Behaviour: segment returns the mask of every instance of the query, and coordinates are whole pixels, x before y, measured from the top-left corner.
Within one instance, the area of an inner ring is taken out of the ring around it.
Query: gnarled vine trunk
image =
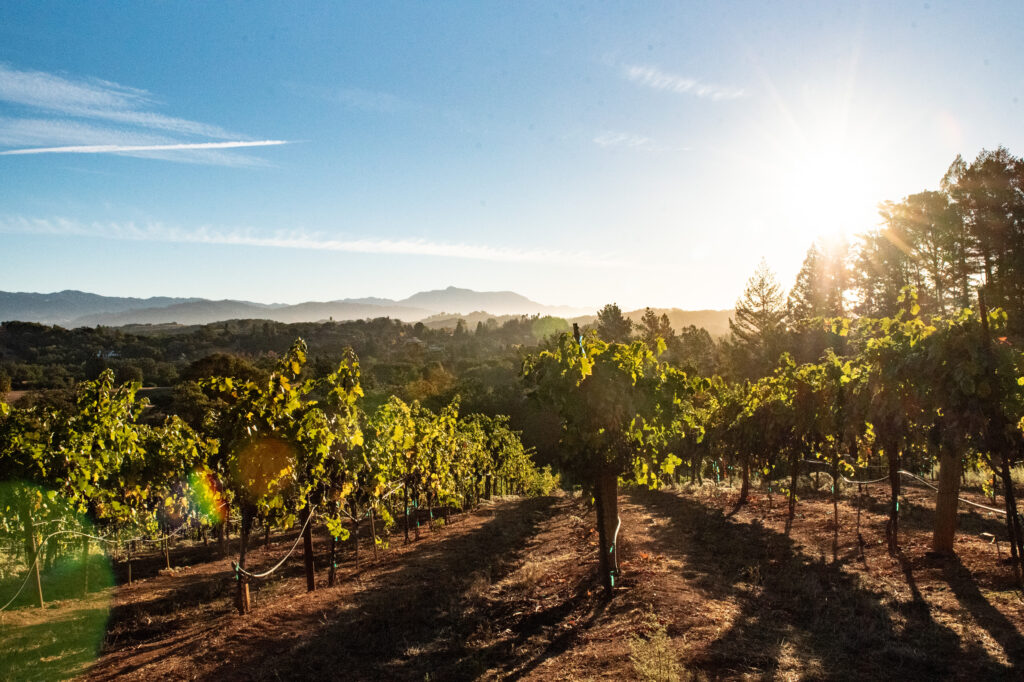
[[[1008,447],[1002,454],[1000,474],[1003,482],[1005,507],[1007,516],[1007,528],[1010,545],[1011,557],[1014,565],[1015,575],[1019,585],[1024,577],[1024,529],[1022,529],[1020,516],[1018,516],[1010,465],[1011,452]]]
[[[944,440],[940,453],[940,465],[932,548],[935,553],[950,554],[954,551],[953,545],[957,526],[958,500],[962,464],[959,450],[954,443]]]
[[[602,584],[608,596],[612,594],[615,582],[618,577],[617,546],[616,530],[619,522],[617,500],[617,472],[607,468],[600,471],[597,478],[595,490],[595,501],[599,539],[599,562]]]

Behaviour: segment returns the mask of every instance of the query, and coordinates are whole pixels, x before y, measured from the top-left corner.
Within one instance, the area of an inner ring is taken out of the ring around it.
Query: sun
[[[877,205],[880,200],[873,185],[872,164],[862,151],[847,143],[836,141],[806,146],[785,160],[780,169],[780,207],[787,222],[791,223],[793,232],[810,239],[850,238],[854,233],[865,231],[877,223]]]

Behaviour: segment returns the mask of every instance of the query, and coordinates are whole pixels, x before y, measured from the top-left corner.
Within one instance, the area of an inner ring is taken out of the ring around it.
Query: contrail
[[[162,151],[239,148],[284,145],[290,142],[282,140],[263,140],[261,141],[237,141],[198,143],[189,143],[154,145],[92,145],[34,148],[30,148],[1,151],[0,155],[16,155],[50,153],[110,153],[152,151]]]

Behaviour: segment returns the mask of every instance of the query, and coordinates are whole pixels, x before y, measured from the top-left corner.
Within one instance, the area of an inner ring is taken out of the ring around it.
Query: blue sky
[[[762,256],[789,287],[807,247],[819,235],[845,235],[872,227],[877,202],[934,187],[957,152],[968,158],[1000,144],[1024,154],[1024,52],[1017,47],[1024,14],[1021,3],[594,3],[579,7],[550,2],[344,3],[75,3],[7,2],[0,5],[0,238],[4,255],[0,291],[53,291],[70,288],[110,295],[170,295],[286,302],[368,296],[400,297],[450,285],[486,290],[510,289],[550,304],[730,308]]]

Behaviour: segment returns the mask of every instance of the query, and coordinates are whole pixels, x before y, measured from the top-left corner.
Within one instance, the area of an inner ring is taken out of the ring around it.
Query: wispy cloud
[[[609,148],[614,147],[623,147],[637,149],[644,149],[649,148],[652,144],[651,138],[631,133],[618,132],[612,131],[605,131],[593,139],[594,143],[601,147]]]
[[[723,100],[740,98],[746,95],[744,89],[703,83],[696,79],[666,72],[654,66],[646,65],[634,65],[625,67],[625,76],[630,81],[649,88],[681,94],[686,94],[714,100]]]
[[[477,244],[437,242],[421,239],[333,239],[320,234],[297,231],[277,231],[269,234],[250,229],[226,229],[206,226],[188,229],[156,223],[88,223],[60,218],[44,219],[17,217],[0,217],[0,232],[101,238],[135,241],[243,246],[371,254],[425,256],[512,263],[572,263],[579,266],[598,267],[617,267],[625,264],[616,259],[583,251],[568,253],[560,250],[532,249]]]
[[[673,146],[657,143],[653,138],[633,133],[617,131],[604,131],[592,139],[593,143],[602,148],[609,149],[621,149],[645,152],[676,152],[689,151],[690,147],[682,146]]]
[[[91,145],[20,149],[0,151],[0,155],[36,154],[45,153],[109,153],[132,152],[194,150],[207,149],[225,149],[282,145],[288,142],[277,140],[264,140],[262,141],[236,141],[201,143],[186,143],[155,145]]]
[[[235,165],[247,164],[246,158],[235,154],[207,152],[203,150],[266,146],[266,141],[253,140],[218,126],[162,114],[154,110],[158,103],[147,91],[97,79],[74,79],[46,72],[22,70],[0,63],[0,101],[14,111],[22,110],[28,115],[0,118],[0,144],[20,148],[1,153],[104,153],[140,155],[185,161]],[[224,141],[220,147],[208,146],[214,141]],[[166,155],[167,150],[190,153]],[[142,149],[159,145],[162,149]],[[41,147],[34,152],[29,146]]]

